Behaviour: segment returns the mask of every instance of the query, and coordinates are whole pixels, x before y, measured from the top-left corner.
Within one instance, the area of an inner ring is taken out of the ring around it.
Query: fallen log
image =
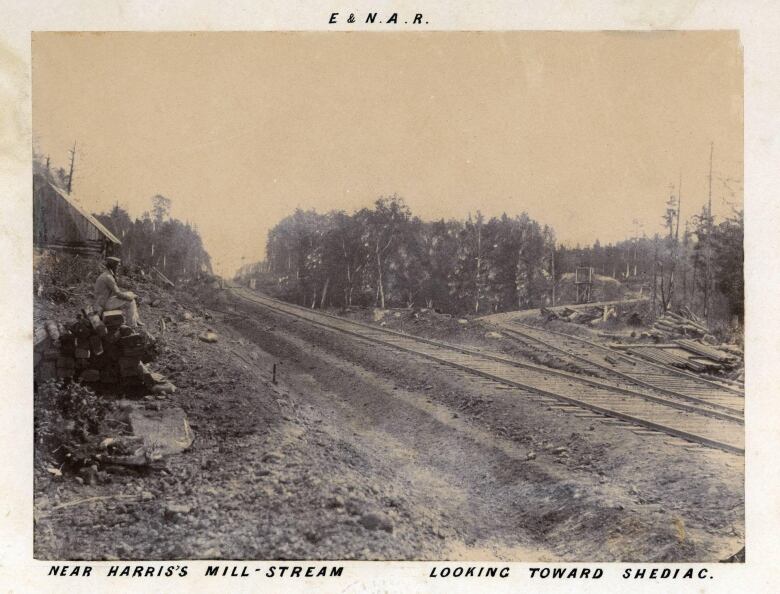
[[[715,347],[716,348],[736,356],[740,358],[744,358],[744,353],[742,349],[738,345],[726,344],[720,344]]]
[[[709,333],[709,330],[704,326],[692,320],[679,315],[670,311],[668,311],[664,314],[679,324],[684,327],[692,327],[697,329],[705,333]]]
[[[690,324],[684,324],[667,321],[663,319],[659,319],[655,323],[653,327],[659,329],[669,332],[676,333],[682,335],[688,334],[702,336],[707,332]]]
[[[163,281],[166,285],[174,289],[175,285],[170,279],[169,279],[160,271],[156,268],[157,267],[152,266],[152,271],[156,273],[159,279]]]
[[[710,360],[706,358],[692,358],[689,360],[691,364],[704,366],[703,372],[712,373],[716,373],[724,371],[724,367],[721,365]]]
[[[720,363],[733,363],[736,361],[736,357],[729,353],[723,352],[716,348],[701,344],[691,340],[679,340],[675,343],[685,350],[700,356],[714,361]]]

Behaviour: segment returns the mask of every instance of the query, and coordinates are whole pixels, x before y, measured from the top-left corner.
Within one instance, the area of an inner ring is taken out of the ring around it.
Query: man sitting
[[[118,257],[107,257],[105,263],[106,269],[96,280],[94,293],[96,304],[102,311],[117,309],[123,310],[127,326],[133,327],[144,325],[140,321],[136,301],[137,297],[133,292],[120,290],[117,283],[116,277],[121,261]]]

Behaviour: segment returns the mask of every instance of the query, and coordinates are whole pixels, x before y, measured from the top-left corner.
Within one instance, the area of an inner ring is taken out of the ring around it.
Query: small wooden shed
[[[93,216],[88,212],[70,195],[50,182],[42,175],[36,174],[33,178],[33,221],[34,243],[36,247],[53,249],[88,255],[110,255],[118,252],[121,241]]]

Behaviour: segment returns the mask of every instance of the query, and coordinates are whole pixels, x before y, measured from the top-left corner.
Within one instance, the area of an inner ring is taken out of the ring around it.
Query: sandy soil
[[[97,485],[80,485],[73,476],[54,477],[36,466],[36,558],[130,559],[145,558],[449,559],[701,561],[723,559],[744,545],[743,467],[741,458],[699,447],[682,448],[657,435],[639,435],[622,427],[558,410],[534,396],[412,357],[304,324],[221,295],[205,309],[181,295],[166,297],[157,307],[141,306],[146,320],[169,316],[163,354],[155,365],[180,388],[164,400],[142,400],[152,407],[182,406],[197,435],[192,449],[168,460],[168,471],[101,473]],[[208,326],[220,335],[216,344],[198,342],[197,334]],[[270,383],[272,364],[277,363],[278,384]],[[115,497],[59,507],[91,497]],[[192,320],[182,319],[185,309],[195,315]]]

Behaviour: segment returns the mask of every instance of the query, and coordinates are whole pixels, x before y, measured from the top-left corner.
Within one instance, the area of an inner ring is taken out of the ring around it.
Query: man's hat
[[[117,257],[111,256],[110,256],[106,258],[106,263],[113,263],[117,264],[121,263],[121,259]]]

